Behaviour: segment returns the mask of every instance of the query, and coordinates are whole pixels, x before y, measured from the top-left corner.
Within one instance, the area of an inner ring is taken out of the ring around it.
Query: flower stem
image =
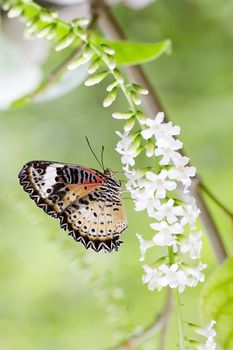
[[[176,287],[173,291],[173,294],[174,304],[176,312],[176,316],[178,332],[179,350],[185,350],[184,332],[183,327],[183,321],[181,311],[181,307],[179,291]]]
[[[176,315],[177,324],[178,332],[179,350],[185,350],[184,332],[183,327],[183,321],[181,311],[180,295],[178,290],[179,289],[175,288],[173,290],[173,296],[174,304]],[[175,260],[174,257],[174,252],[172,247],[168,247],[169,263],[171,265],[173,264]]]

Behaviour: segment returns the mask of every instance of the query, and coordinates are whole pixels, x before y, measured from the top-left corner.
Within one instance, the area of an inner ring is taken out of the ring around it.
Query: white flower
[[[164,287],[168,286],[171,288],[178,288],[179,292],[183,292],[185,288],[186,284],[186,281],[187,277],[185,272],[181,269],[179,269],[179,265],[177,264],[172,264],[170,267],[165,264],[162,264],[159,268],[159,269],[163,274],[163,275],[159,280],[159,284]]]
[[[152,137],[152,136],[159,137],[159,135],[163,135],[164,125],[165,124],[162,124],[164,117],[164,113],[160,112],[159,112],[154,119],[149,119],[151,118],[146,119],[145,123],[149,128],[142,130],[141,134],[143,137],[146,140]]]
[[[175,166],[170,169],[169,168],[168,174],[169,178],[173,180],[176,179],[177,181],[181,181],[181,182],[184,186],[185,187],[184,192],[186,192],[188,191],[188,187],[191,185],[191,181],[190,177],[191,177],[195,176],[196,170],[196,168],[194,167],[190,167],[186,166],[189,161],[189,158],[187,157],[179,157],[173,159],[174,163]]]
[[[181,216],[183,214],[183,210],[181,206],[174,206],[174,200],[170,198],[166,203],[160,205],[154,215],[155,218],[160,221],[166,218],[169,224],[172,224],[177,221],[177,216]]]
[[[216,348],[216,344],[214,338],[216,336],[216,332],[213,328],[216,323],[216,321],[215,320],[211,320],[207,327],[196,330],[196,334],[197,333],[205,337],[206,338],[206,342],[202,344],[199,345],[198,349],[203,350],[215,350]]]
[[[146,188],[146,190],[142,191],[136,191],[138,190],[132,191],[131,192],[132,196],[135,202],[135,210],[137,211],[141,211],[146,209],[149,217],[153,217],[155,213],[155,208],[156,208],[160,205],[160,201],[156,198],[155,198],[153,190],[153,188],[151,191],[148,185]]]
[[[158,285],[158,281],[160,277],[161,274],[158,268],[151,268],[150,266],[146,265],[144,265],[143,268],[146,274],[144,275],[143,275],[142,279],[143,283],[148,283],[148,289],[152,291],[152,289],[153,291],[156,287],[159,291],[162,287]]]
[[[173,225],[168,225],[167,222],[163,221],[159,223],[154,223],[150,225],[153,229],[158,231],[158,232],[153,238],[154,243],[155,243],[160,246],[171,246],[173,245],[175,251],[177,250],[176,247],[176,234],[179,234],[183,232],[183,227],[179,224],[177,223]]]
[[[198,266],[196,267],[194,267],[190,266],[186,267],[186,270],[189,275],[189,279],[188,284],[190,287],[195,287],[198,283],[199,282],[204,282],[205,278],[204,274],[201,271],[207,267],[207,265],[200,262]]]
[[[200,258],[200,255],[202,246],[201,235],[202,237],[202,232],[198,232],[194,233],[192,231],[187,238],[181,243],[181,252],[183,253],[187,253],[188,251],[191,259],[196,259]]]
[[[195,200],[193,197],[188,197],[188,199],[189,203],[184,205],[183,206],[183,216],[181,220],[181,223],[184,227],[187,223],[190,225],[191,229],[195,229],[195,222],[197,218],[199,215],[200,211],[197,207]]]
[[[121,133],[117,131],[117,135],[121,137],[121,139],[117,144],[116,148],[117,152],[121,154],[122,155],[121,160],[124,165],[124,168],[128,170],[128,166],[133,166],[135,165],[135,161],[134,158],[138,155],[137,151],[138,145],[136,142],[134,147],[133,144],[133,143],[135,139],[135,136],[131,135],[128,135],[128,133],[121,134]]]
[[[179,135],[180,133],[180,127],[178,126],[174,126],[173,127],[172,122],[167,122],[169,123],[164,123],[164,131],[165,131],[167,138],[168,136]]]
[[[207,327],[202,328],[198,330],[197,329],[197,333],[209,339],[214,337],[216,336],[216,332],[213,328],[216,323],[216,321],[215,320],[211,320],[209,324],[208,323]]]
[[[141,235],[137,234],[136,235],[140,243],[140,246],[141,256],[139,260],[140,261],[144,261],[145,259],[145,254],[147,250],[153,246],[154,246],[154,244],[152,240],[144,240]]]
[[[146,178],[153,184],[152,187],[155,192],[156,197],[159,198],[165,198],[166,196],[166,190],[172,191],[173,190],[177,187],[176,183],[172,181],[166,180],[168,173],[166,170],[162,170],[159,174],[156,174],[150,171],[149,170],[146,174]]]
[[[133,190],[133,189],[138,187],[139,189],[144,185],[145,181],[144,177],[143,179],[143,175],[142,171],[133,169],[132,171],[126,171],[125,174],[128,180],[128,181],[126,185],[127,190]]]
[[[200,350],[215,350],[216,348],[216,344],[214,340],[208,340],[203,344],[198,345],[197,349]]]
[[[166,137],[161,138],[157,140],[156,145],[157,145],[157,149],[155,151],[155,155],[158,156],[162,156],[162,158],[159,162],[160,165],[166,165],[170,164],[171,161],[175,162],[176,158],[178,160],[183,157],[175,150],[179,150],[182,146],[182,142],[166,135]]]

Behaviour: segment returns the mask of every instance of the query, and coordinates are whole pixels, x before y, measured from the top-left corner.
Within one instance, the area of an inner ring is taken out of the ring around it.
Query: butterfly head
[[[109,180],[107,181],[109,181],[118,188],[121,187],[121,181],[115,179],[114,174],[114,173],[111,169],[107,168],[104,170],[104,174]]]
[[[107,168],[104,170],[104,175],[111,177],[114,177],[114,173],[111,169]]]

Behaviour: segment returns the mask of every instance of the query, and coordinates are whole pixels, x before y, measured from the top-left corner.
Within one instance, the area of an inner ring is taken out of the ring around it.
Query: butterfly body
[[[59,219],[61,227],[67,231],[77,241],[81,242],[87,249],[91,248],[98,252],[103,249],[108,251],[117,250],[119,245],[122,243],[119,239],[120,234],[127,228],[126,218],[121,197],[121,188],[120,184],[113,176],[111,170],[105,170],[104,173],[94,169],[90,169],[76,165],[44,161],[33,161],[24,165],[19,174],[20,183],[24,189],[35,202],[42,209],[51,216]]]

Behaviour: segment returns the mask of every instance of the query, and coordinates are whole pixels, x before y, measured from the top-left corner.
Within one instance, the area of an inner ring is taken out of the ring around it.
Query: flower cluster
[[[136,132],[125,130],[123,134],[116,132],[120,139],[115,149],[121,154],[121,160],[128,180],[126,187],[130,192],[135,203],[136,211],[146,210],[148,215],[153,221],[150,225],[154,232],[150,240],[145,240],[141,235],[137,235],[140,243],[141,256],[140,260],[144,261],[147,250],[155,246],[167,247],[169,252],[152,265],[143,265],[144,271],[143,282],[148,284],[150,290],[159,289],[168,286],[172,288],[178,288],[182,293],[186,286],[192,287],[205,280],[202,270],[207,266],[199,261],[202,244],[201,238],[202,233],[196,230],[195,222],[199,214],[194,198],[189,193],[189,188],[191,184],[191,179],[195,174],[195,168],[188,166],[189,158],[181,155],[182,142],[176,138],[180,131],[179,126],[173,126],[171,122],[164,123],[164,113],[158,113],[155,119],[138,119],[141,130]],[[142,170],[134,170],[135,158],[145,149],[147,157],[156,156],[155,168],[146,168]],[[185,198],[177,198],[176,189],[182,190]]]

